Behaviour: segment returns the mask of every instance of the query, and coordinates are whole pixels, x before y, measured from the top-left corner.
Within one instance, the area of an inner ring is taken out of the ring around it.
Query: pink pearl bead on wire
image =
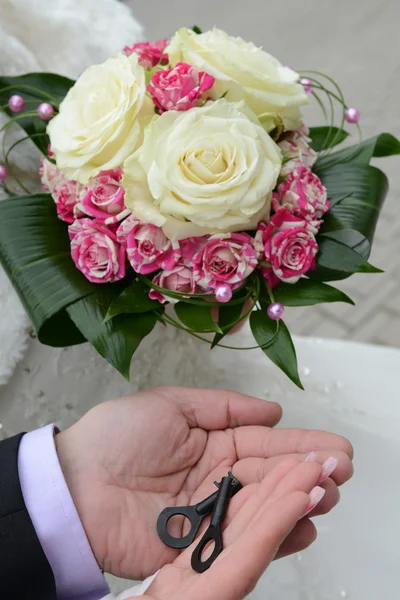
[[[4,165],[0,165],[0,183],[5,181],[6,180],[8,176],[8,172],[6,167]]]
[[[225,303],[230,301],[232,299],[233,291],[232,293],[232,288],[227,284],[225,284],[221,283],[216,286],[215,291],[215,296],[217,301],[221,303]]]
[[[53,116],[55,111],[52,105],[48,103],[43,103],[38,106],[37,111],[37,112],[39,116],[42,120],[50,120],[52,116]]]
[[[313,90],[313,83],[310,79],[306,78],[302,78],[300,81],[300,82],[303,86],[304,90],[307,94],[310,94]]]
[[[8,106],[11,111],[16,113],[20,112],[24,109],[25,105],[25,101],[23,97],[19,95],[14,95],[9,98],[8,102]]]
[[[360,111],[356,108],[347,108],[345,112],[345,119],[348,123],[355,124],[360,120]]]
[[[285,312],[285,308],[284,307],[281,303],[276,302],[269,305],[269,306],[267,310],[268,317],[272,320],[279,320],[283,318]]]

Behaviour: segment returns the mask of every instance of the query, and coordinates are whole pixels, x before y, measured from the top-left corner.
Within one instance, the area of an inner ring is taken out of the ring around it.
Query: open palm
[[[139,579],[147,576],[178,557],[179,552],[163,545],[155,531],[158,514],[167,506],[195,504],[215,490],[214,480],[221,479],[230,469],[245,487],[259,483],[279,463],[286,458],[296,456],[303,459],[310,451],[317,451],[319,464],[331,455],[339,458],[339,464],[332,477],[325,482],[326,494],[318,509],[319,514],[329,511],[338,501],[337,485],[344,483],[352,474],[352,447],[346,439],[329,433],[300,430],[271,429],[280,419],[281,411],[278,405],[231,392],[177,388],[159,388],[99,405],[72,427],[56,436],[57,449],[64,474],[98,563],[108,572],[121,576]],[[308,546],[315,537],[314,525],[307,519],[302,519],[281,547],[280,554],[296,552]],[[172,534],[181,535],[182,521],[172,522]]]
[[[142,598],[150,600],[239,600],[246,597],[254,588],[264,571],[277,554],[278,549],[292,532],[310,506],[310,494],[321,475],[321,466],[317,463],[305,463],[296,458],[289,458],[281,461],[267,474],[261,483],[247,486],[231,501],[223,531],[224,550],[209,570],[200,575],[191,569],[191,555],[193,547],[183,551],[173,563],[162,568]]]

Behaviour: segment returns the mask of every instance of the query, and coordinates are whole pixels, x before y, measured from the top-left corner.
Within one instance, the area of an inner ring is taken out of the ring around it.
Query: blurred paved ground
[[[282,63],[301,69],[316,69],[327,73],[339,82],[349,105],[357,106],[362,112],[362,125],[365,138],[386,130],[400,137],[400,37],[398,32],[400,20],[400,0],[303,0],[299,2],[295,0],[172,0],[168,2],[125,0],[132,8],[136,17],[146,26],[148,40],[169,36],[181,25],[198,25],[204,29],[217,25],[230,33],[252,41],[278,57]],[[345,305],[327,305],[317,308],[292,310],[287,319],[294,333],[337,338],[344,338],[400,346],[400,158],[380,160],[379,165],[389,176],[391,188],[378,229],[371,262],[387,271],[383,275],[355,276],[340,285],[358,303],[356,308]],[[307,119],[309,124],[321,123],[321,117],[316,107],[310,107]]]

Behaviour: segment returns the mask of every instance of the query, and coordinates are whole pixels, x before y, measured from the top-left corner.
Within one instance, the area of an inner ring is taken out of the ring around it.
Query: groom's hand
[[[156,524],[159,513],[167,506],[195,504],[214,491],[214,480],[219,480],[231,469],[245,487],[262,481],[272,468],[289,456],[303,459],[312,451],[316,451],[318,462],[322,463],[332,455],[340,460],[331,478],[325,480],[326,495],[314,514],[327,513],[339,500],[338,487],[352,476],[352,446],[345,438],[329,433],[316,431],[273,429],[281,417],[281,408],[276,404],[245,396],[236,392],[178,388],[158,388],[97,406],[72,427],[56,436],[57,450],[65,477],[98,563],[107,571],[120,576],[138,579],[145,577],[176,558],[179,552],[165,546],[158,538]],[[315,528],[309,519],[302,519],[281,546],[280,555],[297,552],[307,547],[316,538]],[[173,523],[176,536],[181,534],[182,522]]]

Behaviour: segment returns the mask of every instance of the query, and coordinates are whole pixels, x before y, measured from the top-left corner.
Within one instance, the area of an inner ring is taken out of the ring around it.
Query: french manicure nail
[[[333,472],[336,468],[338,464],[339,460],[334,457],[330,457],[323,463],[322,468],[322,473],[318,483],[319,484],[323,483]]]
[[[311,452],[306,458],[304,461],[305,462],[315,462],[317,460],[318,456],[316,452]]]
[[[309,495],[309,503],[306,508],[304,513],[301,518],[305,517],[307,515],[314,510],[319,503],[323,498],[325,494],[325,490],[319,486],[315,486],[312,490]]]

